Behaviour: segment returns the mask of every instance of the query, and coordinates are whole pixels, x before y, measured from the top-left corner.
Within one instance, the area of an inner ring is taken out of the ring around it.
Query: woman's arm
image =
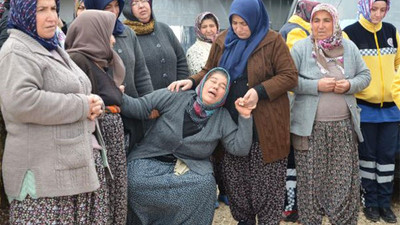
[[[237,156],[244,156],[248,155],[252,143],[253,125],[253,120],[252,116],[245,118],[239,115],[238,121],[238,125],[233,121],[229,114],[227,114],[223,123],[222,130],[223,137],[222,135],[221,141],[225,149],[230,153]]]
[[[123,102],[121,108],[121,114],[128,118],[143,119],[148,119],[151,112],[154,109],[158,110],[161,115],[164,109],[171,104],[181,104],[174,101],[178,93],[172,92],[164,88],[155,91],[142,97],[137,98],[133,98],[125,94],[123,96]]]
[[[366,88],[369,84],[371,79],[370,72],[370,71],[366,65],[357,47],[353,42],[349,41],[350,50],[353,54],[353,58],[355,59],[354,65],[356,69],[356,73],[353,78],[349,79],[348,80],[350,84],[350,89],[344,94],[354,94],[359,92]]]
[[[295,44],[290,52],[294,62],[298,71],[298,83],[296,87],[292,89],[293,92],[297,94],[305,94],[318,96],[318,80],[313,79],[309,79],[308,77],[301,73],[301,66],[303,62],[303,57],[304,57],[302,53],[304,52],[302,47],[297,44]]]
[[[14,119],[22,123],[31,123],[47,125],[54,125],[72,123],[81,120],[86,120],[90,112],[89,105],[89,98],[87,95],[78,93],[60,93],[44,90],[43,71],[37,63],[22,53],[10,52],[0,60],[0,68],[2,68],[0,90],[1,103],[5,110],[10,112]]]

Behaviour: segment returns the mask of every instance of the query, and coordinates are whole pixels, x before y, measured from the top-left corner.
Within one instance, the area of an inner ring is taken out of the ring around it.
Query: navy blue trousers
[[[387,122],[385,123],[361,123],[361,128],[364,139],[364,143],[359,143],[360,170],[363,192],[364,190],[365,206],[368,207],[390,207],[393,189],[393,183],[395,164],[395,156],[398,149],[399,135],[399,122]]]

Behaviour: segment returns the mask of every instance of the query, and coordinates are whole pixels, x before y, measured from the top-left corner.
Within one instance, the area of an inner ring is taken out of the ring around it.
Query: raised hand
[[[193,84],[191,80],[187,79],[183,80],[180,80],[172,82],[167,88],[168,90],[173,91],[179,92],[179,90],[181,87],[183,91],[188,90],[192,87]]]

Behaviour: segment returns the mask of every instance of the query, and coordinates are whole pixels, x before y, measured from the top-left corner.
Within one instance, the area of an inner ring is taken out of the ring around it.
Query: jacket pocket
[[[57,161],[56,169],[61,170],[68,169],[72,169],[84,167],[88,166],[90,162],[91,158],[92,151],[90,148],[90,144],[85,140],[85,136],[83,135],[77,137],[66,139],[56,139],[55,141],[57,152],[58,158],[57,156],[58,163]]]

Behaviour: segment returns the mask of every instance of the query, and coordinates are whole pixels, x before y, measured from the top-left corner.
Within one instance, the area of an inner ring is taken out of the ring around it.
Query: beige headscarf
[[[77,52],[82,54],[99,65],[100,67],[113,69],[113,79],[116,85],[118,86],[122,84],[125,77],[125,68],[121,59],[117,53],[110,47],[110,38],[113,32],[116,19],[115,15],[110,12],[98,10],[86,10],[73,21],[68,30],[65,46],[68,53]]]

